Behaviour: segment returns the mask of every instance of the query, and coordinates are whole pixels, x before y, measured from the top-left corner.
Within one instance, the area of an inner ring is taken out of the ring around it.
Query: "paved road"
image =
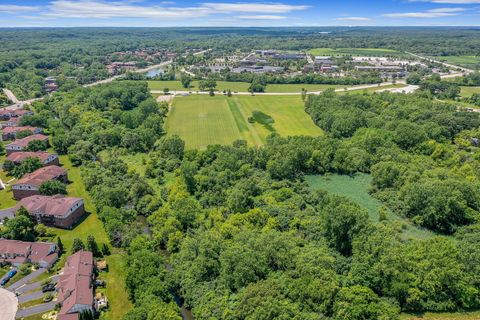
[[[18,103],[20,102],[11,90],[4,88],[3,90],[6,95],[8,98],[8,99],[14,103]]]
[[[14,292],[20,287],[26,284],[31,280],[34,279],[39,276],[43,273],[47,271],[47,269],[43,268],[39,268],[39,269],[31,273],[13,284],[7,288],[9,291]]]
[[[20,310],[17,311],[16,316],[17,320],[18,318],[27,317],[36,314],[44,313],[50,311],[54,309],[57,302],[56,301],[52,301],[52,302],[42,304],[31,307],[26,309]]]
[[[463,72],[470,73],[475,72],[471,69],[470,69],[454,65],[446,63],[442,61],[437,60],[427,57],[422,56],[409,52],[404,52],[406,53],[417,58],[429,61],[436,63],[438,63],[450,68],[454,68],[462,70]]]
[[[26,295],[22,295],[17,297],[18,301],[20,304],[41,298],[45,295],[44,294],[41,290]]]
[[[17,311],[18,305],[18,301],[16,297],[13,293],[1,288],[0,289],[0,319],[3,320],[13,320],[15,319],[15,315]]]
[[[29,291],[36,290],[41,288],[42,284],[45,280],[41,280],[43,281],[38,281],[30,284],[26,284],[16,289],[15,291],[20,293],[22,294]],[[59,275],[55,275],[51,277],[50,278],[53,284],[55,284],[57,283],[60,276]]]

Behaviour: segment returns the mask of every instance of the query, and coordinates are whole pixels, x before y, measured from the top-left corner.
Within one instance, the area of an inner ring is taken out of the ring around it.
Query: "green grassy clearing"
[[[11,188],[9,186],[5,189],[0,191],[0,209],[4,209],[9,208],[15,206],[16,202],[13,198],[13,195],[11,191]],[[0,168],[0,179],[5,183],[11,179],[13,177],[8,177],[3,169]],[[0,158],[0,167],[4,162],[6,158],[6,155],[1,155]],[[6,144],[5,142],[2,143]]]
[[[480,311],[473,311],[471,312],[466,312],[444,313],[426,313],[421,315],[401,314],[401,320],[476,320],[480,319]]]
[[[277,93],[292,92],[296,92],[300,93],[303,88],[310,92],[314,92],[324,90],[328,88],[339,88],[342,86],[336,85],[310,84],[269,84],[266,88],[266,92]],[[194,92],[198,91],[198,81],[193,81],[190,89],[183,88],[180,81],[148,81],[149,87],[151,90],[158,91],[163,91],[164,88],[167,88],[171,91],[189,91]],[[217,86],[216,91],[222,91],[230,89],[233,92],[247,92],[250,85],[250,83],[242,82],[235,82],[217,81]]]
[[[470,98],[473,94],[478,93],[480,93],[480,87],[474,87],[462,86],[460,95],[463,97]]]
[[[249,144],[258,146],[264,144],[267,136],[274,131],[284,136],[297,135],[322,135],[322,130],[315,125],[303,109],[303,103],[300,96],[236,96],[232,97],[220,96],[214,97],[193,95],[188,97],[179,97],[175,99],[166,124],[167,134],[177,134],[185,140],[188,149],[197,148],[203,149],[210,144],[220,144],[227,145],[238,139],[246,140]],[[269,129],[262,123],[249,123],[247,119],[252,115],[253,111],[260,111],[272,118],[274,122]]]
[[[312,190],[322,189],[335,194],[343,196],[358,204],[367,210],[371,221],[374,222],[379,222],[379,210],[383,204],[368,193],[372,179],[371,175],[359,173],[352,176],[335,174],[319,175],[314,175],[306,176],[305,179]],[[426,230],[418,228],[405,219],[402,218],[387,209],[387,220],[394,221],[402,223],[403,237],[408,238],[426,238],[432,236],[432,233]]]
[[[98,289],[99,292],[103,292],[107,297],[109,301],[109,308],[106,314],[106,320],[112,320],[121,319],[125,313],[126,313],[133,307],[131,302],[129,301],[125,286],[125,276],[126,278],[124,263],[124,257],[122,252],[118,251],[106,258],[108,265],[108,272],[101,272],[99,275],[100,278],[106,281],[107,285],[106,289]]]
[[[308,53],[315,56],[348,56],[346,55],[353,56],[398,56],[405,55],[401,52],[396,50],[380,48],[339,48],[335,49],[331,48],[317,48],[309,51]]]
[[[448,63],[455,65],[463,66],[464,67],[474,69],[480,69],[480,56],[438,56],[433,58]]]
[[[19,309],[25,309],[34,306],[44,303],[43,301],[44,297],[41,297],[41,298],[33,300],[20,304],[19,305]]]

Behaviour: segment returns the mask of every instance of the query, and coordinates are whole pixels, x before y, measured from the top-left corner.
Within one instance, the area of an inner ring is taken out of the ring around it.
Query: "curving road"
[[[14,293],[11,292],[2,288],[0,288],[0,319],[3,320],[14,320],[18,307],[18,302],[17,298]]]

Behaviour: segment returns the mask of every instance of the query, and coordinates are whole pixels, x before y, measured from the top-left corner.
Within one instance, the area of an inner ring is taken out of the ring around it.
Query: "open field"
[[[335,85],[309,84],[269,84],[266,88],[266,92],[276,93],[293,92],[301,93],[302,87],[308,91],[313,92],[327,89],[328,88],[340,88],[343,86]],[[190,89],[183,88],[180,81],[148,81],[149,87],[152,90],[157,91],[161,91],[165,88],[167,88],[171,91],[185,91],[189,90],[193,92],[198,91],[198,81],[193,81]],[[250,83],[242,82],[235,82],[217,81],[217,91],[222,91],[230,89],[233,92],[247,92],[250,85]]]
[[[403,320],[476,320],[480,319],[480,311],[473,311],[471,312],[466,312],[444,313],[427,313],[420,315],[402,314],[400,319]]]
[[[433,57],[436,59],[450,64],[462,66],[467,68],[476,69],[480,69],[480,56],[439,56],[437,57]]]
[[[303,103],[300,96],[236,96],[232,97],[220,96],[213,97],[193,95],[188,97],[179,97],[175,99],[166,124],[167,134],[177,134],[185,140],[188,149],[197,148],[203,149],[210,144],[230,144],[234,141],[240,139],[246,140],[249,144],[259,146],[265,143],[266,137],[271,133],[276,132],[283,136],[296,135],[320,135],[324,132],[317,127],[303,109]],[[251,124],[248,120],[254,111],[259,111],[264,115],[273,119],[273,123],[268,124],[256,122]]]
[[[474,94],[476,93],[480,93],[480,87],[474,87],[462,86],[460,95],[463,97],[465,97],[469,98]]]
[[[339,48],[335,49],[331,48],[317,48],[309,51],[308,53],[315,56],[348,56],[346,55],[353,56],[399,56],[404,55],[402,52],[395,50],[380,48]]]
[[[305,179],[312,190],[322,189],[335,194],[343,196],[358,204],[367,210],[371,221],[374,222],[379,222],[379,210],[382,206],[381,202],[373,197],[368,193],[371,183],[372,177],[367,174],[358,173],[352,176],[335,174],[317,175],[306,176]],[[426,238],[432,236],[432,233],[426,230],[418,228],[406,220],[385,208],[387,213],[387,219],[392,221],[404,222],[403,233],[404,238]]]

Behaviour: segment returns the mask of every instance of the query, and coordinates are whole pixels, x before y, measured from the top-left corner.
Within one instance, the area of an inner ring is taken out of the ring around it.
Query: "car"
[[[9,278],[4,278],[0,283],[1,286],[4,286],[7,282],[8,284]]]
[[[17,270],[16,269],[12,269],[14,270],[9,271],[7,275],[8,278],[11,278],[17,274]]]
[[[55,285],[53,284],[48,284],[42,287],[42,291],[43,293],[53,291],[55,290]]]

